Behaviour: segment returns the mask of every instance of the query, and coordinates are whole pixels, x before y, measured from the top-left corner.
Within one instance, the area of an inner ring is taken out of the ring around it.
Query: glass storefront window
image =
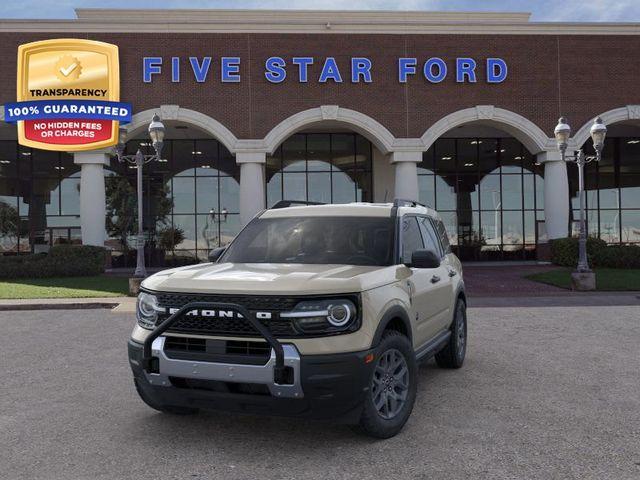
[[[609,243],[640,243],[640,239],[637,234],[636,213],[640,207],[640,142],[637,138],[608,136],[600,163],[591,162],[585,170],[585,182],[587,210],[587,229],[589,234],[599,237]],[[568,171],[571,200],[571,218],[573,235],[577,235],[579,215],[578,178],[576,165],[568,164]],[[590,139],[583,147],[586,152],[593,152]]]
[[[222,235],[220,230],[235,231],[236,227],[221,227],[221,225],[240,223],[233,220],[239,217],[239,168],[233,156],[218,141],[211,139],[166,140],[163,148],[162,161],[151,162],[143,168],[144,225],[150,241],[147,245],[147,260],[152,267],[166,259],[167,266],[206,260],[210,250],[228,242],[228,234]],[[125,168],[116,162],[112,162],[112,171],[106,173],[111,180],[126,179],[131,189],[135,193],[136,169]],[[166,233],[172,228],[181,229],[184,239],[172,248],[161,239],[172,237]],[[127,145],[127,151],[135,152],[139,147],[147,153],[151,153],[146,141],[131,140]],[[116,266],[133,266],[136,258],[130,253],[128,259],[121,255]],[[119,250],[124,249],[119,238],[112,238],[107,242],[110,247]],[[127,241],[130,248],[134,248],[133,239],[135,228]],[[135,212],[135,201],[128,211]]]
[[[324,203],[343,203],[372,200],[372,158],[370,142],[360,135],[352,133],[304,133],[293,135],[283,143],[273,155],[267,157],[265,172],[267,184],[266,193],[267,206],[271,206],[280,200],[293,200],[312,201]]]
[[[536,218],[543,213],[543,170],[534,164],[535,159],[518,140],[510,138],[440,138],[423,156],[423,160],[418,167],[419,198],[421,202],[434,206],[444,219],[455,251],[464,260],[489,260],[534,258],[536,243]]]
[[[622,242],[627,243],[640,243],[640,209],[636,210],[622,210],[621,219]]]

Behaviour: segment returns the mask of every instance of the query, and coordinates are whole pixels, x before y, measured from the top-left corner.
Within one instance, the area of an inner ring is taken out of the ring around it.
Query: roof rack
[[[320,205],[326,205],[321,202],[317,202],[297,200],[281,200],[274,204],[270,209],[280,209],[289,207],[294,206],[299,206]]]
[[[419,202],[411,200],[401,199],[395,199],[393,205],[393,207],[414,207],[421,206],[425,208],[429,208],[428,206]]]

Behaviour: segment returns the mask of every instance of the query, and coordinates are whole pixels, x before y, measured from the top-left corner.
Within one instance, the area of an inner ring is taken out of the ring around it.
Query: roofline
[[[529,22],[530,13],[389,11],[283,10],[249,10],[185,9],[166,10],[114,9],[76,9],[77,19],[0,19],[0,32],[68,33],[72,32],[93,33],[227,33],[384,34],[535,35],[640,35],[640,23],[623,23]]]
[[[223,19],[252,19],[257,22],[263,23],[275,20],[279,23],[283,21],[309,18],[319,18],[351,20],[380,18],[406,22],[416,21],[420,22],[429,21],[451,21],[463,23],[474,22],[503,22],[508,23],[517,22],[521,23],[530,21],[531,13],[527,12],[462,11],[423,11],[401,10],[329,10],[299,9],[156,9],[119,9],[97,8],[75,8],[77,20],[130,20],[132,15],[144,16],[146,20],[156,20],[160,22],[174,21],[179,19],[197,22],[210,21],[219,21]]]

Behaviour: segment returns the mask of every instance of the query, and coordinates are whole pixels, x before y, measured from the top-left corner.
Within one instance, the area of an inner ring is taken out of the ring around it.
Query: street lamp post
[[[588,274],[592,275],[588,262],[586,245],[587,241],[587,237],[585,211],[586,207],[584,183],[584,169],[585,165],[593,161],[598,162],[600,161],[607,129],[600,117],[596,118],[590,130],[593,145],[596,155],[585,155],[582,149],[569,156],[566,152],[571,132],[571,128],[564,117],[561,117],[554,131],[557,144],[562,156],[562,161],[570,161],[576,163],[578,171],[580,214],[579,227],[579,256],[576,274]]]
[[[144,247],[145,243],[143,231],[143,190],[142,173],[143,165],[151,161],[161,159],[161,154],[165,132],[165,127],[156,113],[148,127],[148,131],[155,153],[151,155],[144,155],[139,148],[135,155],[124,155],[127,130],[123,127],[120,128],[119,135],[119,141],[116,147],[116,155],[119,162],[126,162],[136,166],[137,174],[137,191],[138,227],[136,241],[137,256],[136,269],[134,275],[136,277],[146,277],[146,273],[144,253]]]

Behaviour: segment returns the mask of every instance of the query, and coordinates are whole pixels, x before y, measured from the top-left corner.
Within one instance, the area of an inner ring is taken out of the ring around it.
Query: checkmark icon
[[[62,74],[62,75],[66,77],[75,70],[78,65],[75,62],[65,68],[61,67],[60,66],[60,71]]]
[[[63,81],[71,81],[77,79],[81,73],[82,69],[81,63],[78,60],[78,59],[70,55],[66,55],[60,58],[55,66],[54,72],[59,79]]]

